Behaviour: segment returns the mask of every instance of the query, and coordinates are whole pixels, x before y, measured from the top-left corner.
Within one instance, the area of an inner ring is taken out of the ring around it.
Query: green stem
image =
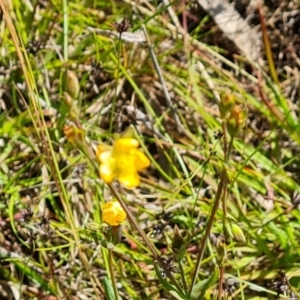
[[[182,264],[181,258],[178,263],[179,265],[180,272],[183,285],[183,286],[185,293],[186,295],[188,291],[188,290],[185,278],[184,271]]]
[[[116,77],[116,81],[114,97],[113,98],[111,111],[110,120],[109,133],[110,137],[112,136],[113,124],[115,110],[115,106],[117,95],[118,84],[120,76],[120,65],[122,45],[121,37],[121,33],[120,32],[119,40],[117,58],[117,67],[116,72],[117,70]]]
[[[222,172],[220,181],[217,192],[215,198],[214,204],[207,224],[204,236],[199,251],[196,265],[192,280],[192,283],[190,288],[189,295],[192,293],[199,271],[201,263],[209,236],[213,223],[215,216],[219,206],[220,202],[222,202],[222,207],[225,208],[224,213],[226,213],[226,202],[225,204],[226,199],[227,191],[226,187],[228,182],[228,178],[226,168],[227,163],[228,163],[233,146],[234,137],[231,138],[229,145],[227,145],[227,131],[226,124],[224,121],[222,124],[224,143],[224,160],[225,164]]]
[[[232,136],[228,147],[227,150],[227,152],[225,158],[225,163],[227,164],[229,161],[230,155],[233,147],[234,137],[235,136]]]
[[[222,286],[224,275],[224,269],[223,264],[220,268],[219,286],[218,293],[218,300],[221,300],[222,298]]]
[[[214,218],[218,209],[223,190],[227,183],[227,174],[225,166],[222,172],[221,177],[221,178],[216,195],[214,204],[207,224],[205,233],[203,238],[203,242],[201,244],[198,255],[195,270],[193,275],[192,282],[189,293],[190,296],[192,292],[198,275],[201,263],[209,236],[211,229],[213,224]]]
[[[114,275],[113,264],[113,254],[112,249],[108,249],[109,266],[110,275],[113,288],[114,292],[115,300],[117,300],[119,299],[118,294],[116,283],[115,274]]]
[[[68,4],[67,0],[63,0],[63,20],[64,18],[63,27],[63,31],[64,41],[63,45],[64,53],[64,59],[66,63],[68,60]]]

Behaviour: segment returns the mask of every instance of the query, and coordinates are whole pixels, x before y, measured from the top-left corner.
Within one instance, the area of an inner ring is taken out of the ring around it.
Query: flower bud
[[[114,247],[115,246],[120,243],[122,236],[122,225],[117,225],[119,226],[108,226],[104,232],[104,236],[107,238],[101,241],[101,245],[106,248],[109,249],[113,249]]]
[[[219,242],[217,246],[218,262],[219,266],[223,266],[224,262],[225,260],[226,262],[227,255],[227,251],[225,243],[220,242],[220,244]]]
[[[231,111],[232,108],[235,104],[235,96],[232,94],[227,93],[223,93],[220,95],[221,101],[219,105],[219,108],[220,114],[223,119],[226,117],[227,113]]]
[[[64,98],[64,103],[66,104],[70,111],[72,109],[73,103],[73,98],[66,92],[64,92],[64,96],[63,100]]]
[[[230,114],[227,120],[227,128],[228,132],[232,137],[236,135],[244,125],[246,120],[246,113],[244,109],[240,106],[236,105],[230,112]]]
[[[73,71],[69,71],[67,72],[66,83],[66,92],[74,99],[76,99],[78,97],[80,89],[80,86],[79,81],[77,77]]]
[[[174,230],[174,234],[172,244],[172,250],[173,250],[175,254],[180,253],[183,248],[184,248],[185,244],[184,239],[179,231],[179,229],[177,225],[175,225]]]
[[[125,220],[127,216],[126,213],[118,201],[112,201],[107,203],[103,206],[102,213],[102,221],[106,223],[111,226],[118,226]]]
[[[86,145],[85,138],[85,134],[83,129],[75,127],[75,126],[66,124],[63,129],[65,135],[67,139],[73,146],[73,147],[78,148],[78,149],[83,151],[84,152]]]
[[[242,230],[237,224],[232,223],[231,226],[231,230],[233,239],[237,242],[242,244],[246,243],[246,239]]]
[[[64,102],[67,106],[69,111],[69,116],[70,120],[75,121],[79,119],[79,115],[80,115],[79,111],[77,107],[74,99],[66,92],[64,92]]]
[[[121,240],[122,236],[122,225],[117,225],[119,226],[115,226],[111,227],[111,242],[115,245],[119,244]]]

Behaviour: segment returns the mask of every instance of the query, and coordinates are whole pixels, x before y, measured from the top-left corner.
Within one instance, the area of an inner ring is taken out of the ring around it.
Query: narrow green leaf
[[[104,288],[106,297],[107,297],[107,300],[116,300],[114,295],[114,291],[112,285],[110,281],[107,277],[104,277],[102,281],[103,283]],[[121,300],[120,296],[119,299]]]
[[[203,297],[206,291],[218,280],[219,276],[219,268],[217,267],[215,267],[214,273],[208,278],[201,281],[196,284],[193,289],[191,295],[191,300],[194,300],[203,299]]]
[[[177,290],[175,286],[171,284],[166,280],[162,277],[161,273],[156,266],[155,270],[160,282],[164,287],[172,296],[178,300],[186,300],[188,299],[182,292]]]

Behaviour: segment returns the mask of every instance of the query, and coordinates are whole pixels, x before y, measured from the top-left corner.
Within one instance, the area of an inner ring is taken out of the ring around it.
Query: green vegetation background
[[[257,26],[262,41],[261,62],[248,62],[203,10],[196,3],[145,1],[14,1],[1,1],[0,48],[0,299],[117,299],[124,299],[298,299],[300,254],[299,174],[300,158],[299,85],[299,37],[297,30],[300,5],[295,1],[269,1],[260,7],[265,16],[260,19],[257,7],[251,11],[250,3],[236,7],[244,17],[250,16],[251,26]],[[126,190],[116,183],[113,187],[123,198],[140,227],[157,250],[161,262],[156,260],[144,240],[130,221],[123,223],[123,236],[119,244],[111,244],[109,228],[101,223],[101,205],[112,198],[112,193],[98,177],[90,160],[66,140],[63,131],[64,125],[79,119],[90,146],[104,142],[110,144],[114,133],[120,133],[130,126],[134,128],[144,150],[151,161],[151,168],[141,174],[142,182],[139,188]],[[75,100],[65,97],[67,71],[72,71],[79,80],[80,91]],[[232,113],[233,107],[221,117],[219,107],[230,98],[239,113]],[[129,34],[119,29],[125,17],[130,23]],[[190,25],[183,35],[185,23]]]

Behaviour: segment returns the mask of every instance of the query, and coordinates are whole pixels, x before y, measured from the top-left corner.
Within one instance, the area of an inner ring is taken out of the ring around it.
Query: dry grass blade
[[[198,2],[211,16],[219,27],[228,38],[233,41],[236,45],[246,57],[249,61],[255,61],[260,58],[260,54],[261,42],[257,34],[248,24],[235,9],[230,3],[225,0],[198,0]]]

